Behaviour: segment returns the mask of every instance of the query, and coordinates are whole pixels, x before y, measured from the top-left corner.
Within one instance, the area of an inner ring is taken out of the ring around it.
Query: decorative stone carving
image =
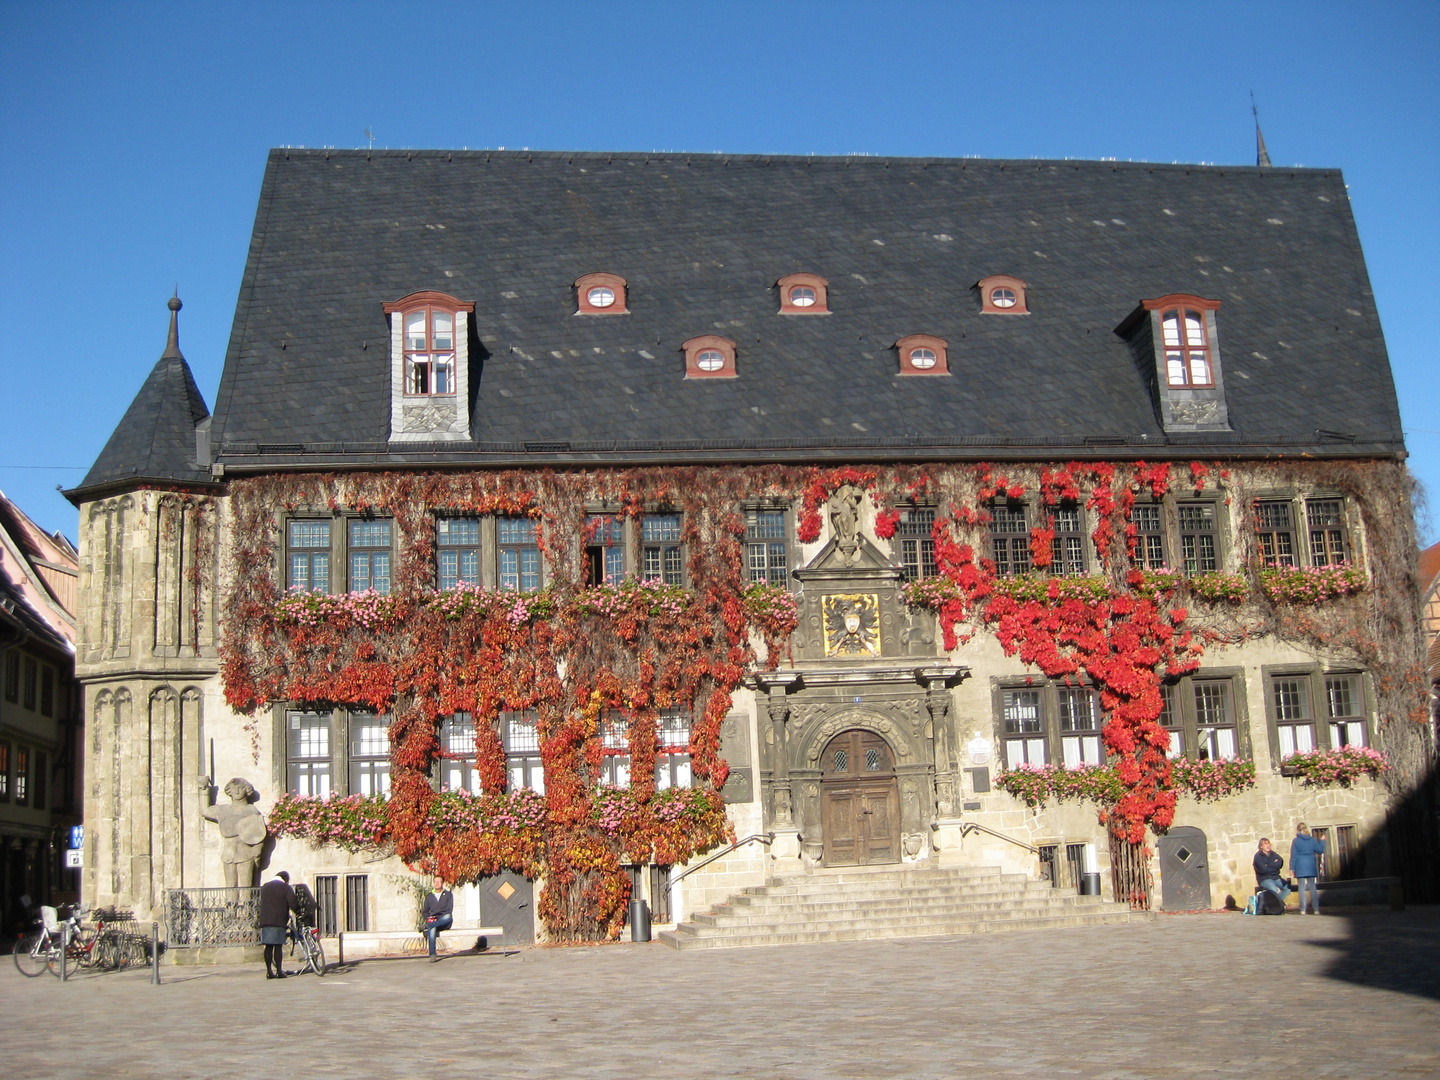
[[[224,786],[224,792],[230,801],[228,805],[212,805],[214,786],[209,776],[200,780],[203,801],[201,811],[203,817],[218,824],[222,838],[221,858],[227,887],[253,887],[262,847],[269,831],[259,810],[252,803],[259,793],[246,779],[235,777]]]
[[[833,534],[836,540],[837,561],[843,566],[853,566],[858,562],[860,554],[860,512],[864,497],[863,491],[851,485],[843,485],[830,499],[830,516]]]
[[[832,594],[824,597],[822,603],[824,630],[824,648],[826,656],[876,656],[880,655],[879,609],[878,596],[874,594]]]
[[[917,857],[924,846],[924,835],[919,833],[907,833],[902,838],[902,848],[905,855],[912,858]]]

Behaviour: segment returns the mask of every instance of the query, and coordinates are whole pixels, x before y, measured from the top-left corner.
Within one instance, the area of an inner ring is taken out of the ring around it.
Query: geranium
[[[1237,603],[1243,601],[1249,594],[1249,586],[1243,575],[1221,572],[1196,573],[1185,579],[1185,585],[1192,596],[1210,603]]]
[[[1297,753],[1284,758],[1281,763],[1282,774],[1299,776],[1306,786],[1323,787],[1336,786],[1349,787],[1361,776],[1376,777],[1391,767],[1384,753],[1368,747],[1349,746],[1344,748]]]
[[[1262,591],[1274,602],[1311,605],[1334,599],[1355,595],[1366,587],[1367,581],[1364,571],[1347,563],[1321,567],[1261,567],[1258,576]]]
[[[1254,761],[1245,759],[1207,760],[1200,761],[1183,758],[1172,761],[1172,775],[1177,786],[1199,801],[1213,801],[1235,794],[1253,787],[1256,775]]]

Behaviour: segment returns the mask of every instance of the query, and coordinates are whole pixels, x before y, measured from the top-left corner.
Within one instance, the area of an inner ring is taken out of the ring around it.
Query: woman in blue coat
[[[1305,823],[1300,821],[1297,825],[1297,835],[1292,841],[1290,852],[1290,867],[1298,882],[1299,896],[1299,910],[1301,914],[1307,914],[1307,892],[1310,902],[1311,913],[1319,915],[1319,895],[1317,885],[1321,859],[1325,852],[1325,842],[1314,839]]]

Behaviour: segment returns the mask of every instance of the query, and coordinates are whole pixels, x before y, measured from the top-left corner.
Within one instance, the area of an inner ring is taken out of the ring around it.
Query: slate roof
[[[170,329],[166,348],[80,486],[65,494],[73,500],[91,495],[115,484],[149,482],[195,484],[211,483],[210,469],[197,465],[195,427],[210,414],[178,344],[179,299],[172,299]]]
[[[212,427],[219,460],[233,467],[439,461],[506,462],[703,459],[1053,456],[1105,445],[1105,456],[1213,453],[1396,453],[1403,445],[1393,381],[1343,178],[1337,170],[1175,166],[1093,162],[508,152],[273,150],[269,159]],[[474,302],[472,444],[389,448],[388,301],[431,288]],[[1233,434],[1165,436],[1144,370],[1114,330],[1141,300],[1183,291],[1222,301],[1218,326]],[[680,343],[707,332],[736,339],[738,379],[685,381]],[[950,341],[950,378],[898,377],[894,342],[908,333],[933,333]],[[575,316],[573,281],[598,270],[629,280],[629,316]],[[831,316],[777,316],[776,279],[803,270],[828,278]],[[1030,316],[980,315],[976,281],[1003,272],[1028,281]]]

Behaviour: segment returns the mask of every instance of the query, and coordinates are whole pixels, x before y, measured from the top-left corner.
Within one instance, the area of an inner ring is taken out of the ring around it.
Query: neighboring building
[[[1406,598],[1391,584],[1414,553],[1396,395],[1343,179],[1338,171],[1081,162],[279,150],[272,151],[213,417],[179,350],[175,299],[167,349],[72,500],[81,508],[81,674],[94,730],[85,873],[87,898],[161,911],[168,890],[221,886],[220,835],[203,819],[205,779],[249,778],[268,813],[282,795],[369,794],[392,786],[391,738],[414,739],[417,694],[433,784],[474,790],[487,753],[499,754],[509,786],[545,790],[544,762],[560,752],[514,689],[465,707],[487,675],[479,651],[442,656],[429,690],[407,690],[393,722],[387,666],[359,630],[316,652],[325,634],[276,615],[285,590],[392,594],[418,614],[432,587],[577,591],[628,576],[722,596],[734,581],[786,583],[798,601],[799,628],[737,686],[722,719],[683,702],[636,707],[657,724],[659,786],[691,784],[719,736],[727,814],[737,836],[775,832],[770,849],[749,845],[685,880],[676,904],[691,913],[742,887],[829,864],[992,864],[1068,882],[1093,843],[1110,858],[1093,806],[1071,802],[1036,811],[994,783],[1001,766],[1100,763],[1101,701],[1090,681],[1045,678],[982,623],[947,649],[932,612],[904,598],[971,549],[1005,589],[1051,558],[1053,574],[1124,593],[1128,566],[1175,579],[1204,657],[1163,691],[1174,756],[1254,764],[1256,783],[1216,802],[1182,797],[1175,822],[1189,846],[1161,844],[1162,885],[1189,876],[1200,907],[1249,894],[1257,837],[1289,841],[1297,818],[1331,831],[1335,875],[1388,873],[1386,810],[1403,782],[1314,789],[1280,771],[1293,753],[1361,745],[1424,758],[1400,720],[1415,694],[1398,678],[1415,643],[1369,645],[1345,631]],[[264,857],[317,887],[337,928],[410,928],[415,905],[400,862],[281,836]],[[534,915],[528,881],[489,875],[463,894],[461,924]],[[628,784],[635,728],[606,714],[584,744],[596,783]],[[1259,600],[1261,584],[1295,569],[1332,584],[1358,565],[1359,598]],[[573,644],[555,686],[579,677],[585,650]],[[657,877],[637,871],[637,888],[659,902]]]
[[[83,725],[79,687],[74,678],[74,655],[77,554],[61,533],[48,534],[0,492],[0,899],[5,930],[22,927],[24,896],[32,906],[69,902],[79,897],[79,869],[66,866],[66,853],[71,847],[72,829],[80,825]]]
[[[1420,552],[1418,580],[1424,604],[1423,621],[1426,645],[1426,670],[1432,689],[1431,712],[1437,731],[1440,731],[1440,542]]]

